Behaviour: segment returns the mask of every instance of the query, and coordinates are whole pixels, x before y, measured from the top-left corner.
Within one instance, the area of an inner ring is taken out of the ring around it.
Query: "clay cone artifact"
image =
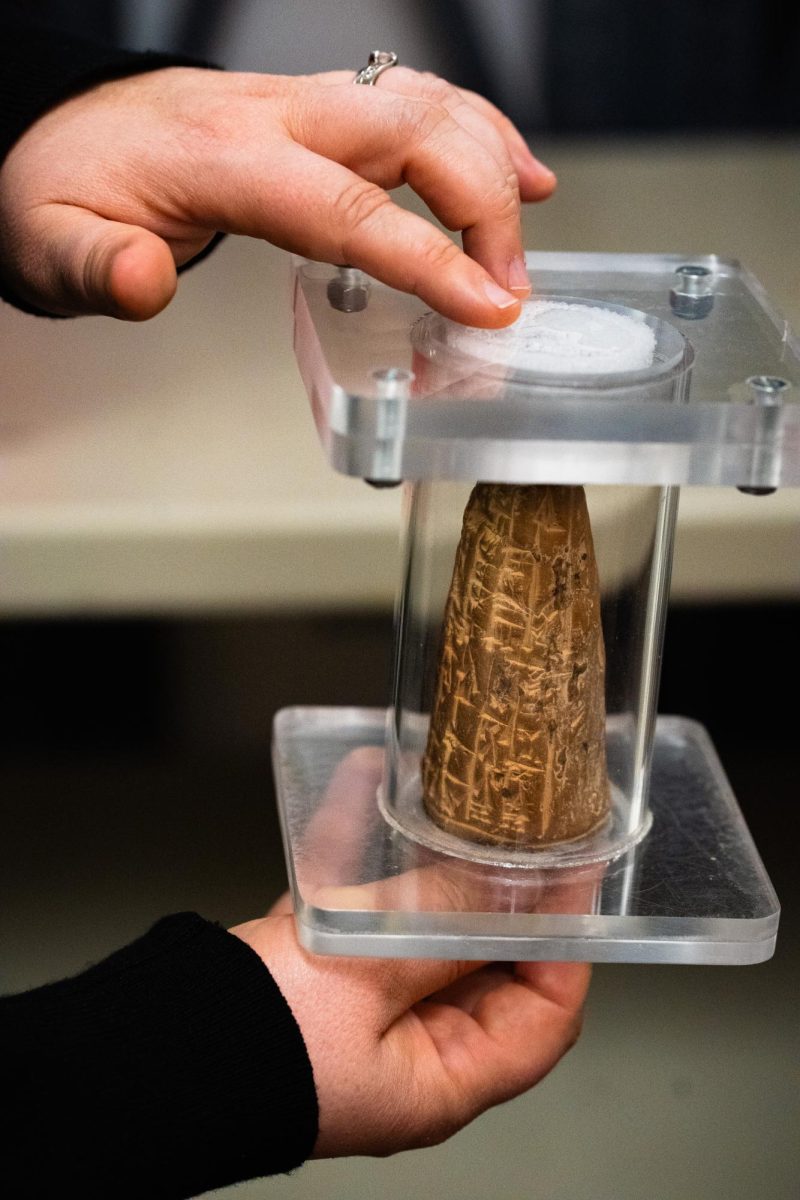
[[[480,484],[474,488],[467,505],[445,613],[442,645],[430,730],[422,766],[424,805],[431,819],[446,831],[477,842],[532,848],[575,839],[600,826],[610,809],[605,750],[604,658],[598,576],[585,493],[579,486]]]

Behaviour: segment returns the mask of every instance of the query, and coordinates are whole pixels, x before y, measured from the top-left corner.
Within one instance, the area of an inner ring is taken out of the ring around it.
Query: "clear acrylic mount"
[[[293,263],[295,350],[320,437],[332,467],[343,473],[379,481],[427,479],[480,479],[509,482],[730,485],[763,489],[800,484],[800,344],[755,278],[734,261],[707,255],[527,253],[526,261],[537,295],[620,304],[672,325],[689,342],[688,387],[671,392],[634,378],[585,381],[581,386],[509,374],[487,390],[485,374],[466,369],[445,382],[423,362],[414,332],[427,312],[419,300],[362,277],[363,308],[342,312],[330,302],[330,285],[337,283],[337,268],[296,258]],[[681,302],[679,268],[687,263],[709,274],[699,278],[704,294]],[[778,403],[761,403],[747,380],[762,376],[786,382]]]
[[[779,917],[779,904],[707,734],[700,725],[679,717],[658,718],[649,799],[654,824],[645,838],[613,861],[570,869],[502,868],[439,854],[397,832],[381,815],[377,801],[384,752],[385,711],[359,708],[290,708],[278,713],[274,727],[274,763],[287,863],[301,942],[313,952],[345,955],[506,960],[563,960],[738,965],[762,962],[773,954]],[[610,722],[609,745],[624,734]]]

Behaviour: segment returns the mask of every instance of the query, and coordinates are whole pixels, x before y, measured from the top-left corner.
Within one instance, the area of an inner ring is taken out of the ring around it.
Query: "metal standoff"
[[[327,289],[328,300],[333,308],[344,313],[351,313],[363,311],[367,307],[370,288],[370,284],[363,272],[356,268],[348,266],[337,267],[337,274],[329,281]]]
[[[372,372],[376,393],[381,402],[376,415],[376,437],[388,444],[393,443],[401,432],[405,421],[405,403],[409,397],[410,389],[415,377],[413,371],[403,368],[390,367],[378,369]],[[399,486],[401,478],[368,478],[364,481],[374,488],[387,488]],[[396,448],[393,447],[388,453],[393,463],[399,466]]]
[[[676,269],[676,281],[670,292],[670,306],[675,315],[687,319],[699,319],[705,317],[711,312],[714,302],[713,273],[709,268],[695,264],[685,264]]]
[[[751,390],[754,403],[762,406],[781,404],[783,399],[783,393],[791,386],[789,381],[779,377],[762,375],[750,376],[746,381]]]
[[[376,385],[376,391],[383,399],[406,399],[409,394],[410,387],[415,377],[413,371],[403,368],[389,367],[375,370],[372,375]]]
[[[748,378],[746,382],[750,389],[752,402],[756,406],[763,408],[777,409],[782,405],[784,394],[792,385],[787,380],[777,376],[757,375]],[[739,485],[738,490],[745,494],[759,496],[773,495],[778,488],[772,486],[749,486]],[[759,460],[765,450],[772,452],[774,448],[769,442],[775,438],[775,429],[773,428],[764,435],[763,443],[757,447],[758,451],[753,466],[760,465]],[[777,412],[769,416],[780,419]]]

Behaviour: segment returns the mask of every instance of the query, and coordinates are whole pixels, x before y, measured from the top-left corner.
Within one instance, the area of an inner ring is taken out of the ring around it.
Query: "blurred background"
[[[257,242],[227,239],[206,264],[186,275],[171,309],[143,327],[98,319],[50,323],[3,308],[0,422],[0,652],[8,704],[2,728],[0,987],[18,990],[72,972],[136,935],[167,911],[194,909],[227,924],[261,913],[284,885],[271,785],[268,726],[275,709],[294,703],[386,704],[388,696],[400,496],[333,475],[322,460],[293,358],[285,255]],[[313,1163],[292,1177],[238,1188],[239,1197],[404,1197],[416,1189],[468,1200],[499,1194],[565,1200],[789,1199],[798,1196],[798,803],[796,674],[800,601],[800,492],[756,498],[730,491],[686,489],[682,501],[660,710],[697,717],[709,728],[785,908],[776,958],[747,969],[608,966],[597,969],[584,1038],[565,1064],[535,1092],[487,1116],[444,1147],[395,1159]],[[487,93],[514,117],[561,181],[555,198],[525,215],[526,245],[536,249],[715,253],[742,259],[800,328],[800,88],[800,9],[772,0],[448,0],[341,0],[337,5],[221,0],[39,0],[43,19],[119,44],[179,50],[237,69],[292,73],[362,65],[370,48],[397,48],[403,61]]]

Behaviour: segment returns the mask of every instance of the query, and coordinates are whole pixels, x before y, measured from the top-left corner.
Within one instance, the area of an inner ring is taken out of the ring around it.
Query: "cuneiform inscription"
[[[429,735],[422,766],[424,803],[431,820],[448,831],[475,841],[520,846],[546,845],[579,837],[601,824],[610,806],[605,751],[604,657],[598,576],[584,489],[576,486],[477,484],[467,504],[445,615],[441,653]]]

